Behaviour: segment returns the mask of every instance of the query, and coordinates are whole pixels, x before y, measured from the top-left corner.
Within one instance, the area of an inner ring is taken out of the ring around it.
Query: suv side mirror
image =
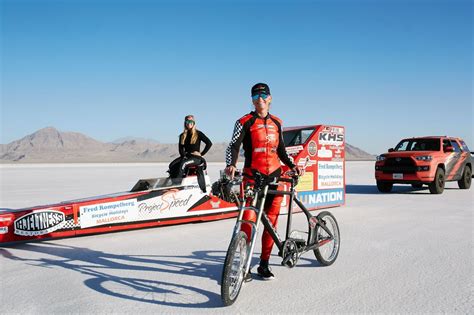
[[[444,148],[444,152],[454,152],[454,148],[451,146],[447,146]]]
[[[389,152],[393,152],[396,151],[392,148],[389,148],[388,151]]]

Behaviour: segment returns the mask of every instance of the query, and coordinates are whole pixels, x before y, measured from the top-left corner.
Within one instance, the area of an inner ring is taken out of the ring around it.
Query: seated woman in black
[[[179,137],[179,151],[180,157],[171,162],[169,166],[170,178],[182,178],[186,169],[190,166],[197,166],[205,164],[204,155],[208,152],[212,145],[211,140],[201,131],[197,130],[195,120],[193,115],[186,115],[184,123],[184,130]],[[205,143],[205,148],[200,152],[201,141]]]

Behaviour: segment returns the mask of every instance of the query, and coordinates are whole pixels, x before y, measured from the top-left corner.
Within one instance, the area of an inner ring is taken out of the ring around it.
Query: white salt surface
[[[473,190],[459,190],[456,183],[448,183],[443,195],[430,195],[427,189],[413,191],[407,186],[397,186],[392,194],[378,194],[373,177],[373,162],[347,162],[347,205],[331,210],[339,222],[342,240],[340,254],[335,264],[329,267],[320,267],[311,252],[304,255],[297,267],[290,269],[280,266],[280,258],[274,254],[270,260],[277,279],[273,281],[254,280],[245,284],[237,302],[229,308],[223,308],[220,298],[220,281],[222,266],[235,219],[203,223],[180,225],[32,243],[0,248],[0,298],[2,314],[99,313],[250,313],[450,313],[473,314]],[[1,186],[0,207],[16,208],[127,190],[140,178],[161,176],[166,168],[165,164],[136,164],[84,165],[0,165]],[[210,164],[209,173],[214,181],[223,164]],[[286,216],[280,216],[280,231],[284,232]],[[303,215],[296,215],[295,225],[303,224]],[[255,263],[261,249],[257,245]]]

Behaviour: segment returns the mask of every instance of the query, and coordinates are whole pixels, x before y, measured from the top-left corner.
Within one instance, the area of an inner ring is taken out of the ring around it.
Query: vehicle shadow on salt
[[[404,185],[394,185],[391,192],[387,193],[383,193],[379,191],[376,185],[355,185],[351,184],[346,186],[346,194],[366,194],[370,195],[395,194],[430,194],[428,187],[414,188],[410,186]]]
[[[22,258],[14,255],[5,248],[0,250],[0,255],[6,258],[24,262],[38,267],[49,268],[62,268],[80,273],[89,277],[83,283],[89,288],[97,292],[117,298],[125,299],[134,301],[174,307],[189,308],[212,308],[223,307],[219,294],[186,284],[168,282],[156,280],[160,278],[159,273],[183,275],[213,279],[219,285],[226,252],[220,251],[197,251],[188,256],[134,255],[119,255],[85,248],[44,242],[39,243],[17,245],[14,249],[43,254],[41,258],[36,259],[30,258]],[[112,273],[117,270],[122,274],[126,271],[136,271],[157,272],[152,280],[149,276],[141,278],[117,276]]]

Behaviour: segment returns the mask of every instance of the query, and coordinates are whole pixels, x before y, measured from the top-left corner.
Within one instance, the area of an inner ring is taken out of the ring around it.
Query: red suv
[[[460,189],[469,189],[471,184],[472,174],[472,160],[471,153],[463,140],[459,138],[448,137],[444,136],[430,136],[405,139],[401,140],[395,148],[388,149],[388,153],[377,156],[377,160],[375,166],[375,176],[377,183],[377,188],[382,192],[391,192],[394,183],[401,184],[410,184],[415,188],[420,188],[424,185],[428,185],[430,192],[434,194],[442,194],[446,181],[458,181],[458,185]]]

